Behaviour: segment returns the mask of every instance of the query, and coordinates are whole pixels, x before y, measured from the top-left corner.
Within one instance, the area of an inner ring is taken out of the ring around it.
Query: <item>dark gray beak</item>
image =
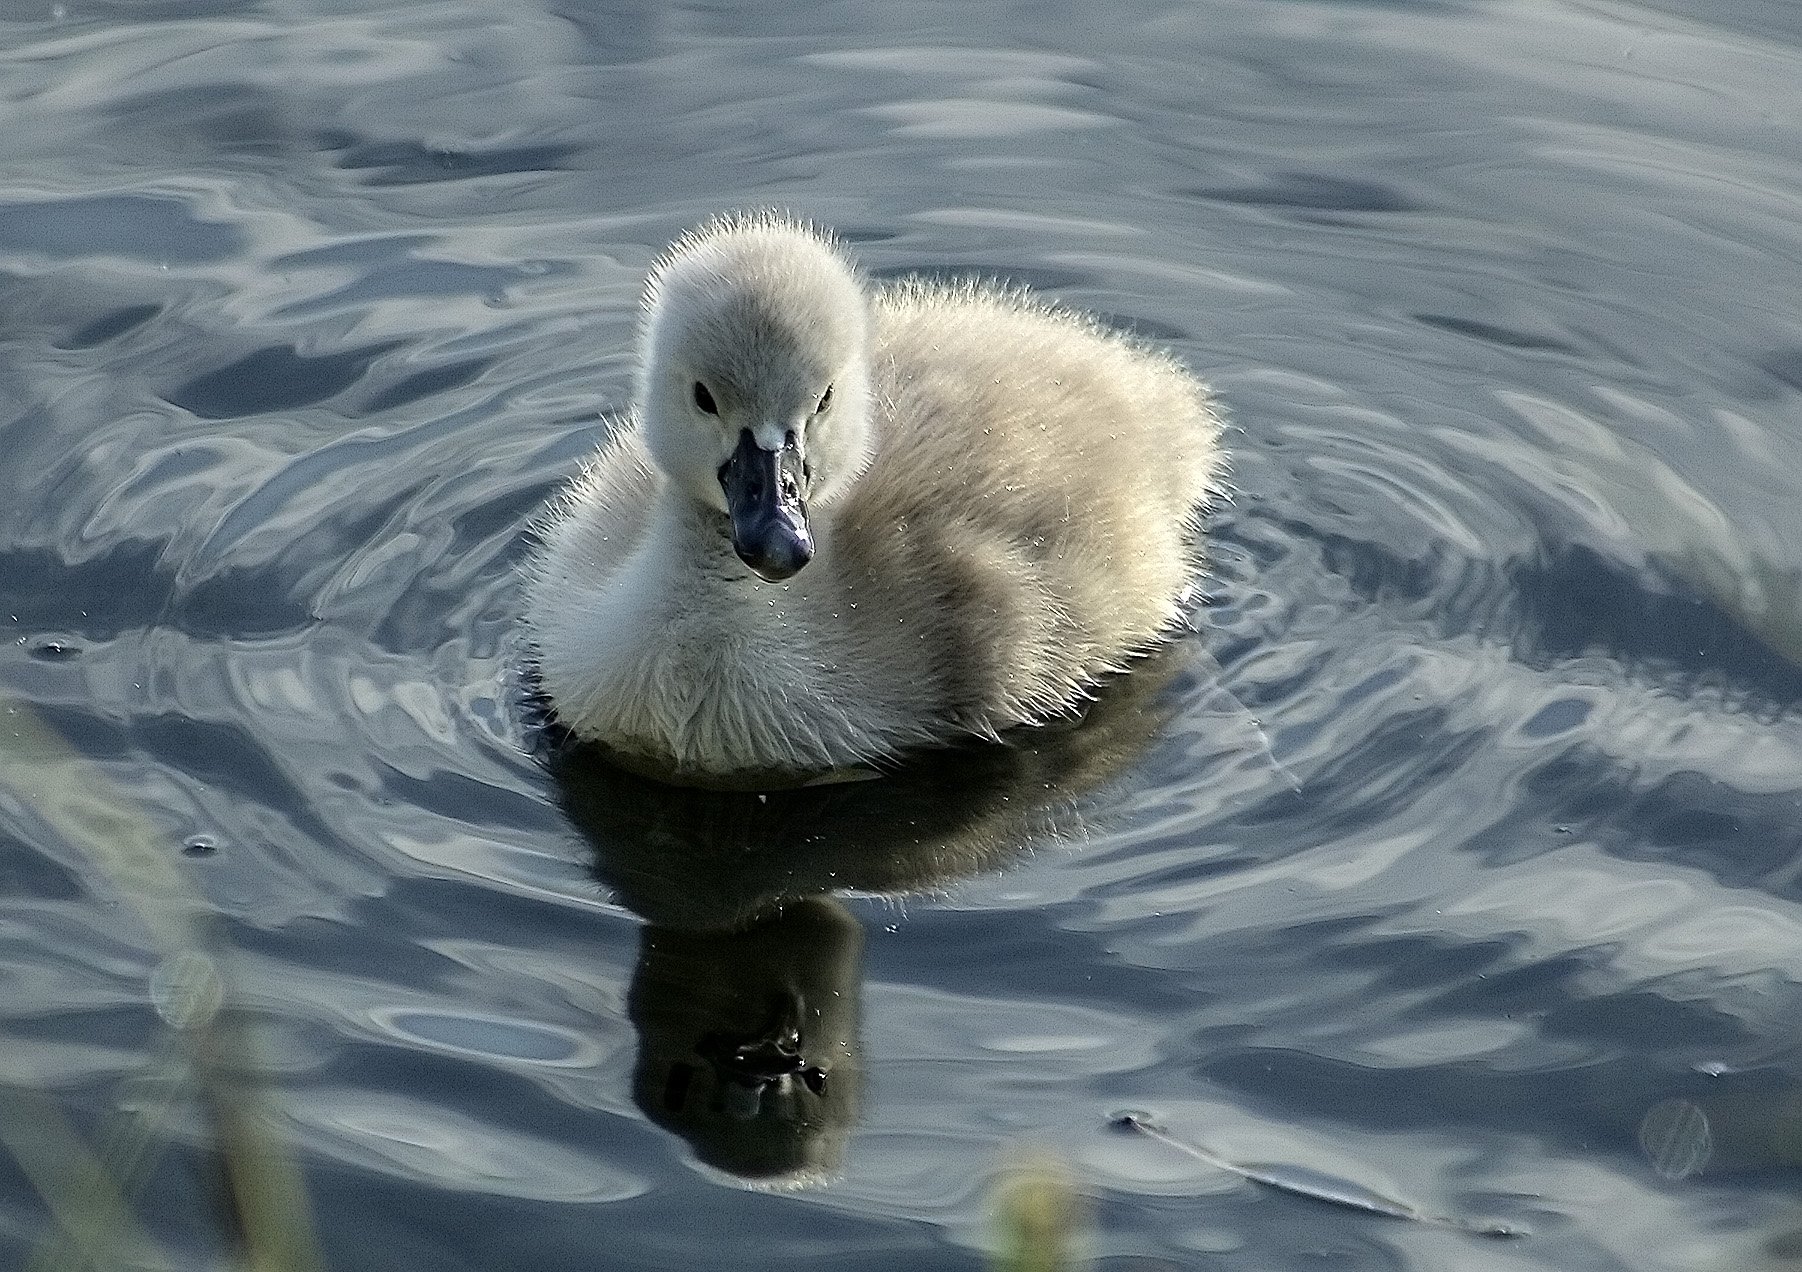
[[[765,581],[781,581],[794,575],[811,560],[814,550],[806,509],[808,472],[794,435],[789,433],[781,450],[769,451],[758,445],[749,429],[741,430],[738,446],[719,474],[730,517],[733,545],[738,556]]]

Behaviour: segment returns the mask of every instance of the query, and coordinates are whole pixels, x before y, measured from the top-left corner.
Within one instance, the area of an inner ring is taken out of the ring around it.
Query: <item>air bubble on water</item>
[[[80,656],[83,651],[81,647],[73,642],[52,638],[42,638],[29,644],[28,651],[29,656],[40,661],[53,662],[69,661]]]
[[[1707,1114],[1691,1100],[1671,1099],[1655,1105],[1642,1119],[1638,1136],[1640,1146],[1659,1175],[1674,1180],[1687,1178],[1699,1172],[1707,1165],[1713,1154],[1712,1133]]]
[[[223,983],[213,959],[194,951],[182,951],[171,956],[158,965],[150,979],[150,997],[157,1014],[168,1024],[177,1029],[188,1029],[206,1025],[217,1013],[225,997]]]

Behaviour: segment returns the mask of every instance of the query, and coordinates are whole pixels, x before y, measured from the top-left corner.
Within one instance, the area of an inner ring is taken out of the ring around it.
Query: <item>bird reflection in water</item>
[[[703,1163],[764,1186],[802,1187],[835,1174],[859,1113],[862,1072],[859,1037],[863,929],[835,895],[848,892],[893,896],[938,889],[969,875],[1003,870],[1040,845],[1080,838],[1096,815],[1094,793],[1127,771],[1168,720],[1182,691],[1173,683],[1196,658],[1190,641],[1154,656],[1106,686],[1081,719],[1011,735],[1004,741],[930,753],[875,779],[757,793],[677,788],[615,768],[590,748],[564,740],[551,763],[565,808],[592,848],[596,876],[646,921],[627,1006],[640,1038],[633,1097],[651,1120],[685,1138]]]

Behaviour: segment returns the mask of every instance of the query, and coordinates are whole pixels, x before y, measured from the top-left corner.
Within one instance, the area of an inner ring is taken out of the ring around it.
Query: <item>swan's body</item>
[[[813,772],[890,758],[910,748],[1042,721],[1075,708],[1097,681],[1180,625],[1197,566],[1197,517],[1218,489],[1220,424],[1203,386],[1171,359],[1013,291],[911,282],[867,290],[827,239],[780,219],[722,220],[679,242],[651,276],[636,409],[546,516],[528,572],[526,608],[544,686],[563,725],[640,764],[700,783]]]

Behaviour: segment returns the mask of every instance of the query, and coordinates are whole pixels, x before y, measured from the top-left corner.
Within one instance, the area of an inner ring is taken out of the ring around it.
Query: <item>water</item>
[[[318,0],[23,0],[0,21],[0,624],[0,685],[79,752],[89,788],[127,807],[220,919],[220,946],[333,1267],[980,1268],[995,1170],[1029,1149],[1058,1154],[1090,1200],[1098,1268],[1652,1270],[1794,1267],[1802,994],[1802,446],[1802,227],[1802,13],[1783,0],[1266,2],[1097,6],[698,6]],[[1236,501],[1218,515],[1205,629],[1073,732],[1021,753],[764,806],[668,799],[626,779],[550,764],[521,714],[514,575],[524,522],[624,404],[640,274],[670,236],[717,209],[774,202],[837,226],[873,272],[981,272],[1027,282],[1175,347],[1233,407]],[[170,1036],[169,960],[120,872],[47,821],[16,774],[0,807],[2,1081],[46,1094],[90,1144],[142,1116]],[[134,1210],[178,1267],[224,1258],[210,1136],[180,1089]],[[36,1185],[0,1153],[0,1250],[17,1267],[51,1230]],[[1108,1129],[1124,1107],[1247,1174]],[[1504,1243],[1396,1213],[1504,1223],[1530,1234]],[[785,917],[733,936],[717,929],[774,898]],[[746,1188],[732,1172],[812,1179],[808,1188]]]

